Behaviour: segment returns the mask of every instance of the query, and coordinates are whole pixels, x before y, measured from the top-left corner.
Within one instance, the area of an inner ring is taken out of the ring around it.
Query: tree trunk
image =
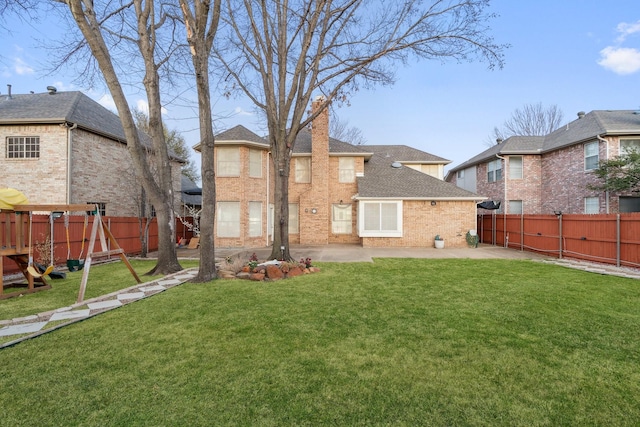
[[[274,239],[271,253],[269,259],[277,259],[285,261],[291,261],[288,229],[289,225],[288,183],[289,179],[290,163],[290,158],[286,152],[286,145],[281,143],[278,147],[278,152],[273,158],[275,172],[274,183],[275,188],[274,201]]]

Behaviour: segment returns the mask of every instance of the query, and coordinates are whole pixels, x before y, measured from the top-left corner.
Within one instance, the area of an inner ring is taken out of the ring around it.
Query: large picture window
[[[585,170],[593,170],[598,167],[599,159],[599,146],[598,142],[591,142],[584,145]]]
[[[311,183],[311,157],[299,157],[295,159],[295,183]]]
[[[218,202],[218,207],[216,216],[217,218],[217,237],[240,237],[240,202]]]
[[[219,147],[216,151],[216,161],[217,165],[216,170],[216,175],[222,177],[235,177],[240,176],[240,150],[236,147]]]
[[[359,218],[359,235],[362,237],[402,237],[402,201],[360,201]]]
[[[332,207],[332,232],[335,234],[352,234],[352,206],[349,204],[333,204]]]
[[[640,139],[621,139],[620,142],[620,154],[623,155],[628,154],[634,152],[640,153]]]
[[[6,147],[5,156],[10,159],[25,158],[40,158],[40,142],[39,137],[7,137],[6,142]]]

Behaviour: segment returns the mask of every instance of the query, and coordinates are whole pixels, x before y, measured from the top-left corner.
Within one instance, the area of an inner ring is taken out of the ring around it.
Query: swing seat
[[[67,259],[67,267],[70,272],[73,272],[82,270],[84,266],[84,260],[71,259]]]
[[[48,266],[42,273],[36,270],[36,268],[32,265],[27,266],[27,270],[31,276],[35,278],[39,278],[43,276],[47,276],[48,275],[53,271],[54,267],[53,265]]]

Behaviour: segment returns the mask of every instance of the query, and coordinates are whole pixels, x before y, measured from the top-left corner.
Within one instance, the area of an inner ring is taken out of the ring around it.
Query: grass
[[[0,401],[4,402],[0,425],[237,425],[268,426],[295,425],[488,425],[492,426],[635,425],[640,417],[640,286],[636,280],[596,274],[528,261],[486,260],[418,260],[378,259],[375,263],[321,264],[322,272],[277,282],[219,281],[207,284],[184,284],[163,293],[0,351]]]
[[[0,320],[10,319],[32,315],[72,305],[76,303],[83,271],[68,272],[65,279],[51,279],[47,281],[53,286],[48,290],[44,290],[28,295],[15,297],[0,301]],[[136,281],[123,263],[118,261],[113,263],[92,265],[90,271],[85,294],[85,300],[107,294],[136,285]],[[151,281],[162,276],[149,276],[143,275],[151,270],[155,264],[155,260],[147,260],[131,259],[130,263],[143,282]],[[181,265],[185,268],[197,266],[197,260],[181,260]],[[25,288],[8,288],[4,292],[9,293],[17,292]]]

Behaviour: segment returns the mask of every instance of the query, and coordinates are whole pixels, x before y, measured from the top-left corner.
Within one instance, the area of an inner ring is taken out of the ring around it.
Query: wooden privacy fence
[[[640,267],[640,213],[624,213],[622,214],[570,214],[548,215],[483,214],[478,216],[478,234],[481,242],[510,248],[536,252],[560,258],[566,257],[610,264],[618,266]]]
[[[89,217],[85,229],[85,215],[65,215],[53,220],[53,240],[54,260],[56,265],[64,265],[68,259],[79,259],[86,257],[93,218]],[[141,244],[140,233],[144,228],[144,219],[133,217],[102,217],[103,223],[107,226],[127,256],[141,254]],[[48,261],[50,248],[46,238],[50,235],[50,224],[49,215],[34,215],[31,234],[31,243],[33,247],[33,256],[36,261],[41,262],[43,255]],[[150,224],[147,238],[148,246],[148,251],[156,251],[158,247],[158,235],[157,222],[154,217]],[[192,233],[180,221],[176,219],[176,242],[182,238],[191,239]],[[18,273],[19,269],[14,262],[3,262],[3,275]],[[8,227],[0,229],[0,241],[4,242]],[[46,253],[41,256],[38,252],[38,247]],[[11,235],[10,240],[15,242],[15,236]],[[67,231],[69,238],[69,245],[67,245]],[[184,220],[191,221],[191,217]],[[85,244],[83,249],[83,236]]]

